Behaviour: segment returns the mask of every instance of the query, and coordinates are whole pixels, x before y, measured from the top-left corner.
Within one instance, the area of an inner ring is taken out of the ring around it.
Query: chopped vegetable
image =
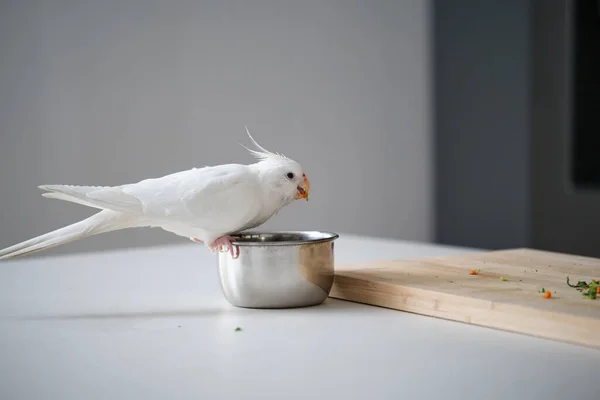
[[[237,332],[242,330],[242,328],[238,327],[234,330]]]
[[[585,281],[578,281],[576,285],[570,284],[568,275],[566,278],[566,282],[568,286],[572,287],[581,292],[584,297],[588,297],[590,299],[596,299],[598,294],[600,294],[600,283],[598,283],[598,280],[592,280],[589,284]]]
[[[501,276],[500,279],[502,281],[508,281],[508,278],[504,276]]]
[[[543,288],[542,288],[538,291],[541,293],[545,293],[545,289]]]
[[[571,285],[569,281],[569,277],[567,275],[566,279],[566,282],[568,286],[575,288],[582,288],[588,286],[586,282],[584,281],[577,281],[579,282],[575,285]]]
[[[475,270],[474,269],[470,270],[469,274],[472,275],[477,275],[479,272],[479,270]]]
[[[591,299],[596,299],[598,292],[599,287],[597,285],[591,284],[590,283],[589,287],[586,292],[583,293],[583,296],[587,297]]]
[[[545,299],[551,298],[551,292],[547,291],[549,292],[545,292],[543,296],[543,298],[547,298]]]

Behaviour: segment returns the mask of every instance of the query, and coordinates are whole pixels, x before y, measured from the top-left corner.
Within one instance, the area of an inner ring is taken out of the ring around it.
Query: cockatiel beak
[[[310,188],[310,183],[307,177],[305,176],[304,175],[303,180],[297,188],[297,192],[295,198],[297,200],[301,199],[305,199],[308,201],[309,192]]]

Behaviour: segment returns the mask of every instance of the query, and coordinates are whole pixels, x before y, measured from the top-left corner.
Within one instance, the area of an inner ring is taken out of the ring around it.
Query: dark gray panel
[[[533,246],[537,248],[594,256],[600,256],[600,195],[598,191],[575,190],[569,179],[569,157],[571,146],[569,135],[572,131],[572,73],[571,58],[572,52],[573,2],[561,0],[537,0],[535,4],[534,12],[533,49],[533,121],[532,138],[532,216]]]
[[[530,2],[521,0],[502,1],[456,0],[434,2],[434,71],[436,190],[436,241],[441,243],[489,248],[502,248],[530,245],[529,218],[529,106]]]

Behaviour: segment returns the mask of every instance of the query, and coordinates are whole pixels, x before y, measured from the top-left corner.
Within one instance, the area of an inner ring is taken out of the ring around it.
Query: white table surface
[[[220,292],[214,256],[204,247],[190,242],[175,246],[56,257],[26,258],[0,263],[0,400],[28,399],[344,399],[556,399],[599,398],[600,352],[572,345],[391,310],[332,299],[317,307],[287,310],[246,310],[229,305]],[[372,239],[343,235],[336,242],[336,263],[461,253],[466,249]],[[239,325],[244,331],[234,332]]]

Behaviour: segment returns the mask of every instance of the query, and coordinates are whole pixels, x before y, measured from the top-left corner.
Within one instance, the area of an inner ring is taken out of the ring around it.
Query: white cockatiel
[[[101,233],[137,227],[159,227],[164,230],[206,245],[212,250],[229,251],[235,259],[240,251],[231,244],[231,234],[260,226],[285,206],[298,199],[308,199],[310,184],[300,164],[283,155],[266,150],[255,141],[246,127],[247,134],[258,150],[247,149],[259,160],[251,165],[231,164],[194,168],[157,178],[143,180],[137,183],[118,186],[94,186],[44,185],[39,188],[45,191],[43,197],[68,201],[102,210],[86,219],[7,248],[0,251],[0,260],[29,254]]]

